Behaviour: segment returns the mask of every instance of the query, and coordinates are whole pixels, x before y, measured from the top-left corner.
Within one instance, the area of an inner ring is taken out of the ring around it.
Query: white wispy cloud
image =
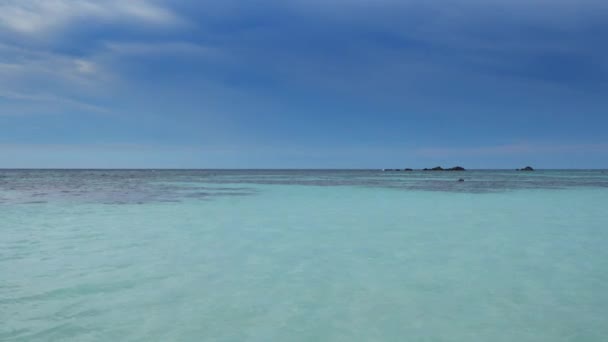
[[[208,56],[217,55],[221,52],[219,49],[209,46],[186,42],[179,41],[157,42],[134,42],[107,42],[105,45],[106,51],[116,55],[152,55],[156,56],[161,55],[169,55],[173,56],[177,55],[182,56]]]
[[[30,102],[37,102],[64,106],[100,114],[109,114],[111,111],[103,107],[66,97],[63,97],[51,94],[31,93],[21,93],[13,91],[0,89],[0,98],[11,100]],[[12,113],[2,112],[0,115],[5,114],[9,115]]]
[[[46,109],[69,108],[98,113],[107,113],[108,110],[92,103],[88,103],[80,98],[89,98],[96,93],[110,78],[108,71],[96,62],[86,58],[80,58],[39,49],[29,48],[0,44],[0,98],[11,100],[16,103],[35,103],[48,105]],[[5,109],[2,114],[12,114]]]
[[[41,49],[26,48],[2,44],[0,42],[0,75],[6,80],[12,76],[41,75],[53,75],[60,78],[76,81],[85,82],[93,77],[97,78],[103,76],[102,70],[94,61],[83,58],[79,58],[52,52]]]
[[[159,0],[0,0],[0,97],[22,103],[47,103],[55,109],[67,107],[96,112],[105,112],[105,109],[79,99],[95,99],[104,98],[113,87],[109,85],[120,81],[120,75],[114,69],[114,65],[123,53],[149,52],[152,48],[158,51],[170,50],[186,53],[203,54],[203,48],[183,43],[155,46],[151,43],[147,46],[134,44],[116,45],[111,49],[103,44],[98,48],[94,39],[90,42],[90,49],[76,53],[66,52],[60,46],[65,46],[67,37],[74,32],[79,32],[94,23],[103,23],[103,27],[125,28],[132,27],[143,28],[153,33],[158,29],[177,28],[187,24],[184,19]]]
[[[93,59],[82,57],[77,57],[53,52],[42,49],[26,48],[2,44],[0,42],[0,90],[9,90],[16,93],[32,93],[58,91],[63,89],[70,88],[77,92],[93,91],[109,79],[111,73]]]
[[[136,21],[158,25],[173,25],[183,23],[181,18],[168,9],[148,0],[108,0],[104,1],[84,0],[4,0],[0,5],[0,28],[16,33],[30,35],[47,34],[51,32],[65,28],[71,23],[77,20],[131,21]]]

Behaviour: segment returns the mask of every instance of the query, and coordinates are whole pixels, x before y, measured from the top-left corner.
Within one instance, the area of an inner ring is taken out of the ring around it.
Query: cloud
[[[11,91],[5,91],[0,88],[0,98],[17,101],[32,102],[38,102],[54,104],[66,106],[83,110],[90,112],[106,114],[112,112],[104,107],[102,107],[66,97],[61,97],[51,94],[22,93]]]
[[[48,111],[53,113],[66,106],[97,112],[105,112],[105,109],[76,99],[99,99],[110,94],[121,81],[121,74],[114,68],[122,55],[116,50],[111,50],[104,43],[115,29],[129,30],[139,38],[156,34],[156,28],[177,28],[187,24],[185,20],[161,2],[156,0],[5,0],[0,2],[0,96],[11,99],[22,105],[29,101],[50,104]],[[186,43],[172,44],[157,47],[157,52],[167,49],[200,54],[204,48]],[[131,51],[147,52],[144,45],[136,46],[131,44]],[[96,23],[104,24],[97,27]]]
[[[606,50],[593,41],[598,34],[584,34],[584,30],[597,23],[589,13],[607,6],[595,0],[577,2],[540,0],[533,5],[523,1],[438,0],[420,1],[405,0],[263,1],[253,4],[230,0],[224,2],[148,0],[3,0],[0,5],[0,42],[9,31],[10,42],[27,48],[4,53],[0,45],[0,86],[21,93],[67,92],[69,98],[87,89],[100,89],[109,92],[145,84],[146,88],[163,92],[172,86],[171,81],[179,79],[180,85],[210,83],[221,91],[228,85],[258,92],[268,88],[269,97],[284,96],[287,91],[294,93],[314,92],[356,98],[358,102],[401,104],[404,112],[415,104],[426,107],[429,99],[440,95],[444,101],[429,104],[441,108],[471,96],[470,106],[503,98],[511,105],[514,99],[540,97],[539,93],[555,93],[552,86],[593,89],[602,87],[607,75]],[[196,22],[186,31],[129,30],[131,25],[164,27]],[[55,34],[49,39],[20,39],[21,35],[46,38],[46,34]],[[116,94],[116,104],[124,99],[124,94]]]
[[[39,49],[25,48],[0,44],[0,97],[13,100],[19,103],[35,102],[44,103],[65,107],[76,108],[98,113],[106,113],[106,109],[75,99],[78,98],[87,98],[100,93],[111,78],[110,73],[95,61],[88,59],[55,53]],[[47,110],[53,110],[51,105]]]
[[[6,45],[0,43],[0,74],[5,80],[13,76],[38,75],[53,75],[54,77],[76,81],[83,83],[90,81],[94,78],[96,83],[103,75],[102,69],[93,61],[84,57],[76,57],[64,54],[48,51],[41,49],[28,48]],[[3,82],[0,79],[0,86]]]
[[[180,41],[156,42],[137,42],[131,41],[129,42],[108,42],[105,44],[106,52],[119,56],[130,55],[139,56],[137,55],[154,56],[181,56],[200,57],[216,55],[220,53],[220,50],[216,48],[199,44]]]
[[[74,60],[74,61],[76,68],[80,73],[85,74],[92,74],[96,72],[96,65],[92,62],[84,60],[78,59]]]
[[[83,0],[5,0],[0,6],[0,28],[19,34],[30,35],[45,35],[51,32],[63,29],[73,22],[79,20],[127,21],[134,21],[158,25],[173,25],[182,23],[182,19],[170,10],[148,0],[109,0],[105,1]]]

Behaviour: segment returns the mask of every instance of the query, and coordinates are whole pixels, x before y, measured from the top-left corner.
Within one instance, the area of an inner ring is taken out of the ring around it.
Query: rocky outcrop
[[[430,168],[432,169],[426,168],[422,170],[427,171],[465,171],[466,169],[460,166],[457,166],[450,168],[445,169],[440,166],[436,166],[438,167]]]
[[[444,168],[440,166],[435,166],[437,167],[429,168],[424,168],[423,171],[466,171],[465,167],[457,166],[450,168]],[[403,171],[410,172],[415,170],[411,168],[410,168],[406,168],[402,169],[382,169],[382,171]]]
[[[526,167],[519,169],[516,170],[518,171],[534,171],[534,169],[530,166],[526,166]]]

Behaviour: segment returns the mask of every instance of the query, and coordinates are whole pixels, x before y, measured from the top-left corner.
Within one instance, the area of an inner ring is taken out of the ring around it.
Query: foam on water
[[[547,171],[528,174],[493,171],[400,174],[365,171],[0,171],[0,341],[104,341],[112,339],[131,341],[272,341],[604,341],[608,332],[608,174],[598,171]]]

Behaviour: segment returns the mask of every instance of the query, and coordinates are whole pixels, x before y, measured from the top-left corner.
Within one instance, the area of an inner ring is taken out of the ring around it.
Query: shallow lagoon
[[[0,179],[0,341],[105,341],[111,339],[130,341],[312,341],[604,341],[608,333],[608,176],[605,171],[541,171],[526,173],[511,171],[419,172],[343,171],[215,171],[3,170]]]

